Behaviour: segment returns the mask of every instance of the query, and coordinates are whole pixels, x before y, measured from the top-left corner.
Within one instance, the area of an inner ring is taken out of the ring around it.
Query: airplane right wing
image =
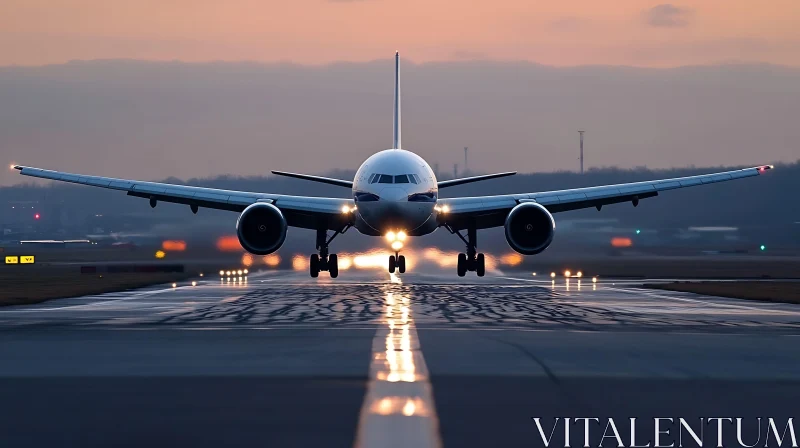
[[[289,226],[303,228],[316,229],[322,225],[331,230],[339,230],[347,224],[351,218],[342,212],[343,207],[353,209],[354,201],[350,199],[296,196],[238,191],[121,179],[75,174],[23,166],[13,166],[23,175],[40,178],[124,191],[129,195],[149,199],[152,207],[159,201],[191,205],[194,212],[199,207],[241,212],[248,206],[257,202],[271,203],[280,209],[284,215]]]
[[[724,172],[678,178],[622,184],[533,193],[440,199],[438,205],[443,210],[447,211],[440,220],[444,220],[451,228],[458,230],[466,228],[473,222],[477,228],[503,227],[507,214],[517,205],[524,202],[535,202],[541,204],[551,213],[555,213],[585,208],[596,207],[623,202],[633,202],[635,206],[639,200],[656,196],[663,191],[757,176],[768,170],[773,169],[773,165],[763,165],[755,167]]]

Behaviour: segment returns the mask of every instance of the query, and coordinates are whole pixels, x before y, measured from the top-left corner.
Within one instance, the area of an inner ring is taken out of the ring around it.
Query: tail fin
[[[397,51],[395,57],[395,79],[394,102],[394,123],[393,146],[394,149],[401,149],[401,110],[400,87],[400,68],[399,51]]]

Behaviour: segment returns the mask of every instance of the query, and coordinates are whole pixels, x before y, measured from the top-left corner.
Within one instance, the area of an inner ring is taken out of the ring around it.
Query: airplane
[[[391,148],[375,153],[362,163],[352,181],[279,171],[271,173],[351,189],[352,199],[295,196],[254,192],[236,191],[74,174],[18,165],[12,165],[23,175],[124,191],[129,195],[147,199],[153,208],[159,201],[186,204],[195,215],[200,207],[240,212],[235,230],[243,248],[254,255],[266,255],[277,251],[285,241],[288,227],[316,230],[316,252],[310,256],[309,270],[311,277],[318,277],[321,271],[327,271],[332,279],[338,276],[338,255],[329,252],[329,246],[336,237],[352,228],[365,235],[386,237],[395,253],[389,256],[388,272],[406,272],[405,258],[400,252],[407,238],[429,234],[442,227],[462,240],[467,250],[457,255],[457,273],[461,278],[469,271],[485,276],[485,256],[477,251],[477,230],[503,226],[508,245],[520,254],[535,255],[545,250],[553,241],[556,226],[553,214],[572,210],[595,207],[599,212],[604,205],[629,202],[635,207],[641,200],[657,196],[663,191],[756,176],[774,168],[771,164],[730,171],[679,178],[543,192],[470,197],[440,198],[439,191],[453,186],[513,175],[515,171],[438,181],[428,162],[415,153],[402,149],[401,132],[400,57],[398,51],[395,56],[393,143]]]

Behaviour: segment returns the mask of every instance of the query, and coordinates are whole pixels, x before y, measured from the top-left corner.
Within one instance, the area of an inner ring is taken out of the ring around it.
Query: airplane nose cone
[[[381,200],[391,201],[394,202],[407,201],[407,195],[406,191],[400,188],[393,187],[389,187],[382,190],[380,196]]]

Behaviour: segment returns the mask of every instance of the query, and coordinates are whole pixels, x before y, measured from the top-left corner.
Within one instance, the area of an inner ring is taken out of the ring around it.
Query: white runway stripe
[[[370,380],[361,410],[355,446],[359,448],[388,447],[441,447],[441,440],[428,372],[418,339],[408,295],[396,292],[389,287],[385,295],[385,325],[379,328],[373,341]],[[392,274],[393,283],[399,283],[400,279]]]

